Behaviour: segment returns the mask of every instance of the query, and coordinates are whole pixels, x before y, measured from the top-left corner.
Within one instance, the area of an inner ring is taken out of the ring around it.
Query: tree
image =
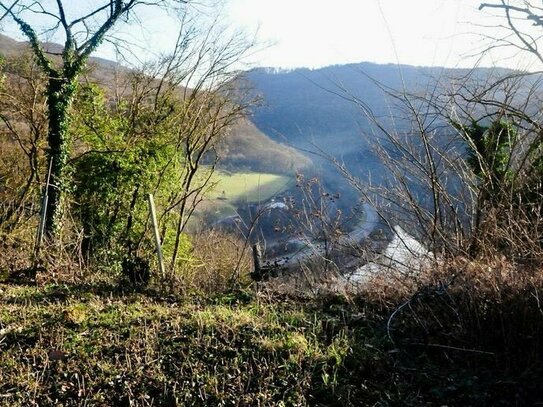
[[[213,172],[220,156],[219,145],[230,132],[232,126],[244,116],[252,100],[240,85],[235,67],[253,46],[242,34],[228,31],[213,20],[208,25],[188,19],[183,20],[176,44],[171,52],[154,62],[149,62],[140,68],[117,73],[114,89],[104,89],[95,84],[80,84],[74,103],[74,118],[71,123],[72,134],[77,134],[77,151],[73,153],[70,162],[73,173],[73,214],[82,223],[85,253],[100,256],[104,251],[130,258],[148,254],[149,243],[147,229],[149,225],[146,194],[152,192],[155,197],[165,255],[171,256],[170,269],[172,274],[186,257],[186,227],[196,208],[214,182]]]
[[[543,28],[543,10],[540,5],[535,5],[533,1],[525,0],[500,0],[492,2],[481,3],[479,9],[497,10],[504,13],[506,24],[506,30],[504,36],[497,38],[491,38],[492,44],[489,48],[508,47],[512,47],[522,52],[528,52],[535,56],[540,63],[543,63],[543,56],[541,53],[538,42],[540,38],[539,34],[533,34],[533,27]]]
[[[62,208],[62,197],[67,185],[66,167],[70,149],[69,123],[70,119],[70,108],[75,96],[79,77],[85,67],[90,56],[104,40],[114,26],[120,22],[127,23],[138,8],[159,7],[172,7],[185,5],[187,0],[119,0],[101,1],[90,9],[82,8],[80,4],[59,0],[53,1],[16,0],[12,2],[0,1],[0,7],[5,11],[0,20],[11,19],[18,27],[28,40],[36,62],[47,78],[46,92],[48,117],[48,155],[52,163],[52,177],[48,192],[49,198],[47,207],[46,232],[49,237],[54,236],[60,227]],[[61,34],[64,41],[61,52],[57,54],[45,51],[42,44],[44,34],[54,37]],[[46,27],[40,32],[30,24],[30,20],[41,19]]]

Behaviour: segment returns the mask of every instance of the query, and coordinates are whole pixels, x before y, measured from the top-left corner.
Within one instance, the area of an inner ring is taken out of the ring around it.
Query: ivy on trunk
[[[70,145],[68,129],[70,116],[69,111],[71,103],[73,100],[77,83],[77,75],[73,78],[54,77],[49,79],[47,90],[48,116],[49,121],[48,138],[49,155],[52,162],[52,178],[48,190],[48,199],[45,229],[48,236],[55,235],[60,227],[62,216],[62,197],[67,187],[69,182],[65,173],[66,166],[69,156],[69,149]]]
[[[52,162],[51,184],[48,189],[48,200],[45,232],[48,237],[54,237],[61,228],[63,197],[69,183],[66,169],[70,148],[69,126],[70,120],[70,107],[73,101],[79,77],[86,64],[89,57],[97,48],[111,29],[120,19],[127,20],[131,11],[137,6],[185,4],[185,0],[158,0],[154,1],[132,0],[112,0],[100,2],[90,10],[84,11],[82,16],[69,18],[65,10],[69,2],[58,0],[49,4],[43,5],[35,1],[0,2],[0,9],[5,10],[0,20],[11,18],[18,26],[29,42],[31,50],[38,64],[49,80],[46,91],[48,116],[48,157]],[[35,29],[24,20],[26,15],[40,15],[53,21],[51,29],[44,31],[52,33],[60,29],[65,39],[60,60],[52,58],[42,47]],[[103,23],[96,25],[96,22],[101,19]]]

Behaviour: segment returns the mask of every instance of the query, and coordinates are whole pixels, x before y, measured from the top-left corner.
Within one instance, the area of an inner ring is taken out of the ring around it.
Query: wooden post
[[[160,272],[163,278],[166,278],[163,256],[161,246],[160,238],[156,213],[154,202],[152,193],[148,197],[151,217],[155,240],[157,254],[159,265]]]
[[[261,259],[262,255],[260,246],[258,243],[253,245],[252,249],[253,253],[253,257],[254,269],[252,274],[253,280],[258,281],[262,280],[262,266]]]
[[[34,255],[34,259],[37,263],[43,239],[47,210],[48,198],[48,191],[49,187],[52,168],[52,159],[51,157],[49,164],[47,179],[46,178],[45,192],[42,201],[42,205],[40,215],[40,221],[37,232],[35,246]]]

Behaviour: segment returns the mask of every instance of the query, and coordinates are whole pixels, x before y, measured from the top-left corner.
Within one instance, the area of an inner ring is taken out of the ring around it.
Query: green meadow
[[[232,173],[222,172],[218,172],[213,176],[213,181],[216,185],[211,192],[210,198],[214,200],[223,200],[235,203],[249,203],[265,201],[280,193],[293,185],[294,181],[292,177],[274,174],[253,172]]]
[[[232,173],[224,171],[216,171],[211,178],[214,185],[207,193],[207,199],[200,206],[200,208],[195,215],[195,223],[201,222],[205,218],[206,222],[219,220],[223,218],[237,214],[237,208],[242,204],[263,202],[268,200],[293,186],[295,182],[294,178],[289,176],[266,173],[254,172],[246,172]]]

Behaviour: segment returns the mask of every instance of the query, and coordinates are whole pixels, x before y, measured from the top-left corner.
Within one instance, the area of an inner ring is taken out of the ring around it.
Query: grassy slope
[[[43,288],[0,285],[1,292],[0,325],[0,405],[10,406],[83,405],[137,406],[158,405],[278,405],[281,401],[288,405],[305,405],[322,391],[333,388],[336,373],[349,350],[346,333],[342,328],[330,329],[317,315],[317,311],[290,303],[269,305],[240,294],[241,303],[231,296],[207,303],[185,301],[134,294],[120,294],[114,286],[87,287],[47,286]]]
[[[429,405],[468,406],[531,405],[543,399],[538,389],[541,381],[538,359],[534,359],[530,368],[515,372],[514,366],[501,362],[499,355],[443,349],[418,347],[398,348],[388,340],[386,326],[390,308],[370,304],[361,298],[351,303],[337,297],[307,301],[279,300],[265,301],[246,291],[208,299],[165,296],[151,291],[144,294],[124,292],[114,285],[46,285],[42,287],[0,284],[0,406],[7,406],[182,406],[186,405],[215,406],[367,406],[414,406]],[[416,327],[408,312],[405,321]]]
[[[217,184],[212,193],[211,198],[217,199],[223,197],[230,201],[237,203],[246,202],[250,203],[264,201],[269,199],[281,192],[294,183],[293,179],[287,176],[281,175],[253,172],[234,173],[216,172],[214,180]]]

